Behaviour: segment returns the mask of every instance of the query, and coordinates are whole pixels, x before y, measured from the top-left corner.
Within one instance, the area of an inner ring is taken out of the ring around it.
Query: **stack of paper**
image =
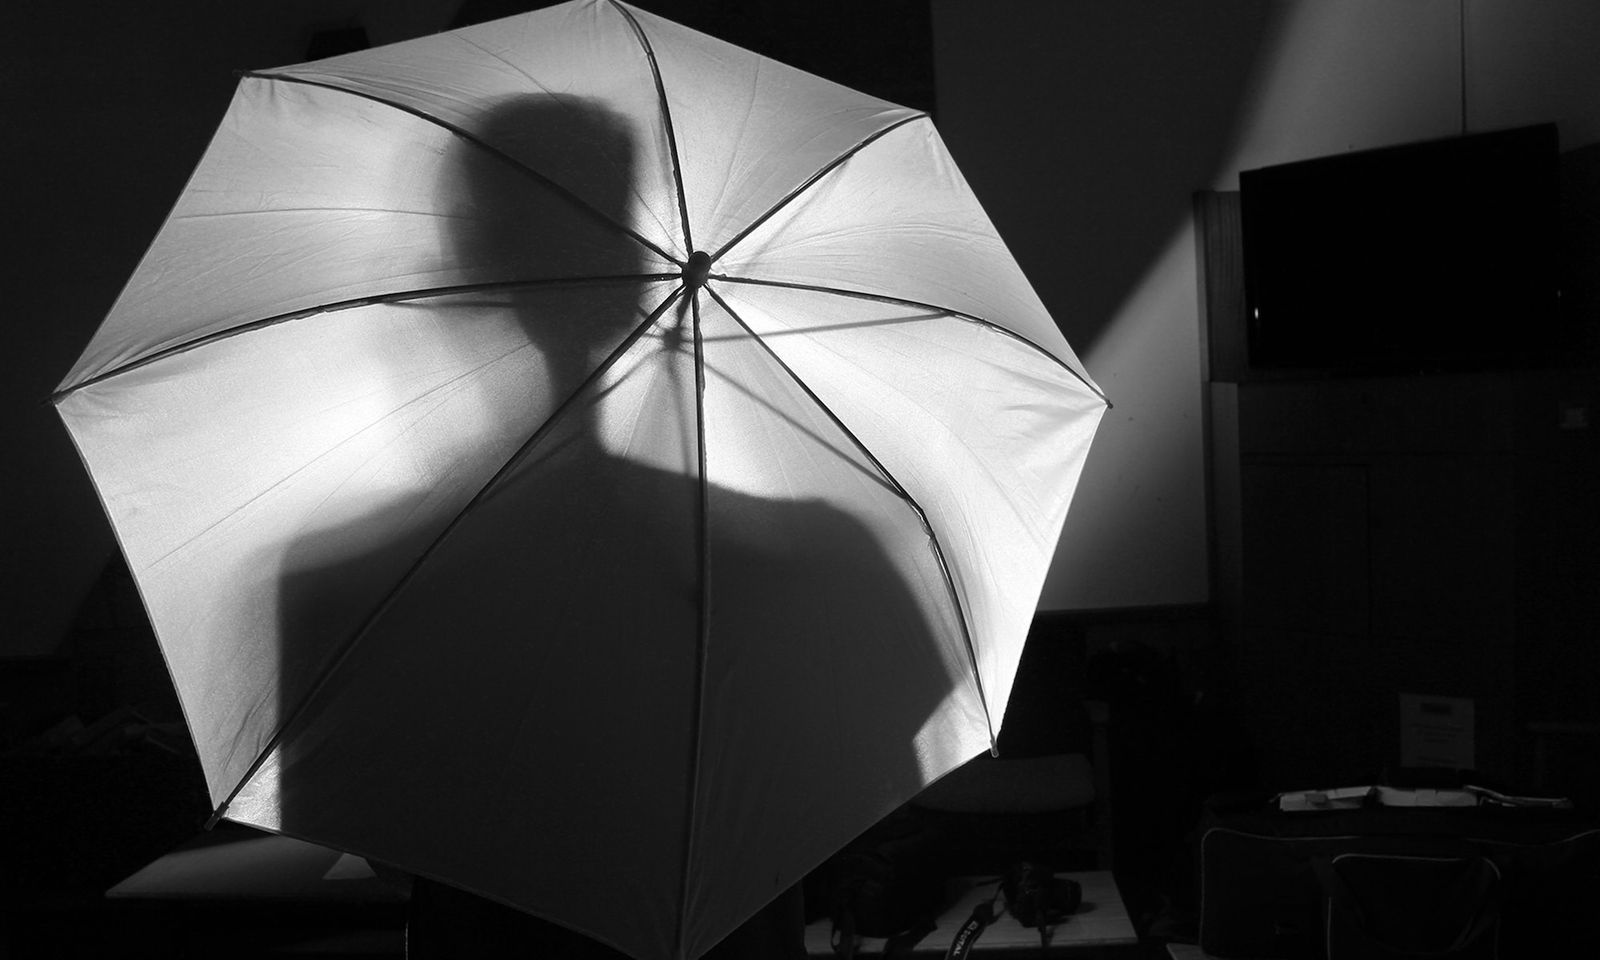
[[[1401,788],[1379,785],[1364,785],[1329,789],[1284,792],[1278,795],[1276,800],[1279,811],[1294,812],[1354,809],[1369,805],[1392,807],[1475,807],[1479,806],[1568,808],[1572,805],[1568,798],[1543,798],[1507,795],[1487,788],[1469,785],[1458,788]]]

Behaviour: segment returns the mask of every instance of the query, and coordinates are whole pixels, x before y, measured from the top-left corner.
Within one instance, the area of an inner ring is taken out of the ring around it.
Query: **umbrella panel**
[[[998,324],[1052,355],[1094,393],[1099,394],[949,156],[929,118],[922,118],[888,130],[829,171],[794,200],[763,221],[713,266],[714,275],[884,297],[908,305],[961,314]]]

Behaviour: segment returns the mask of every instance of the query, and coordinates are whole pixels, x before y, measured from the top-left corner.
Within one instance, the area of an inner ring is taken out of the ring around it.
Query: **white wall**
[[[934,0],[940,131],[1062,328],[1114,402],[1086,470],[1040,605],[1046,610],[1199,603],[1208,599],[1205,433],[1198,349],[1200,335],[1190,196],[1197,189],[1236,189],[1238,170],[1339,152],[1554,120],[1568,149],[1600,140],[1600,4],[1589,0],[1243,0],[1222,4],[1206,0]]]

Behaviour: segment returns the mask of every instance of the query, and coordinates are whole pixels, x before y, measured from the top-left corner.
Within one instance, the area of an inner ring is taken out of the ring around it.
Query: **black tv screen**
[[[1386,374],[1508,367],[1530,362],[1544,350],[1543,336],[1555,327],[1559,293],[1559,151],[1556,127],[1550,124],[1332,156],[1241,172],[1240,181],[1249,365],[1254,369]]]

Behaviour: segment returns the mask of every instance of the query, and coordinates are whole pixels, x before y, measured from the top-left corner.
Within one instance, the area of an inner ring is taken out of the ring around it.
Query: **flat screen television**
[[[1331,156],[1241,172],[1240,183],[1248,362],[1253,371],[1393,374],[1516,367],[1545,358],[1558,321],[1560,164],[1556,126],[1549,124]]]

